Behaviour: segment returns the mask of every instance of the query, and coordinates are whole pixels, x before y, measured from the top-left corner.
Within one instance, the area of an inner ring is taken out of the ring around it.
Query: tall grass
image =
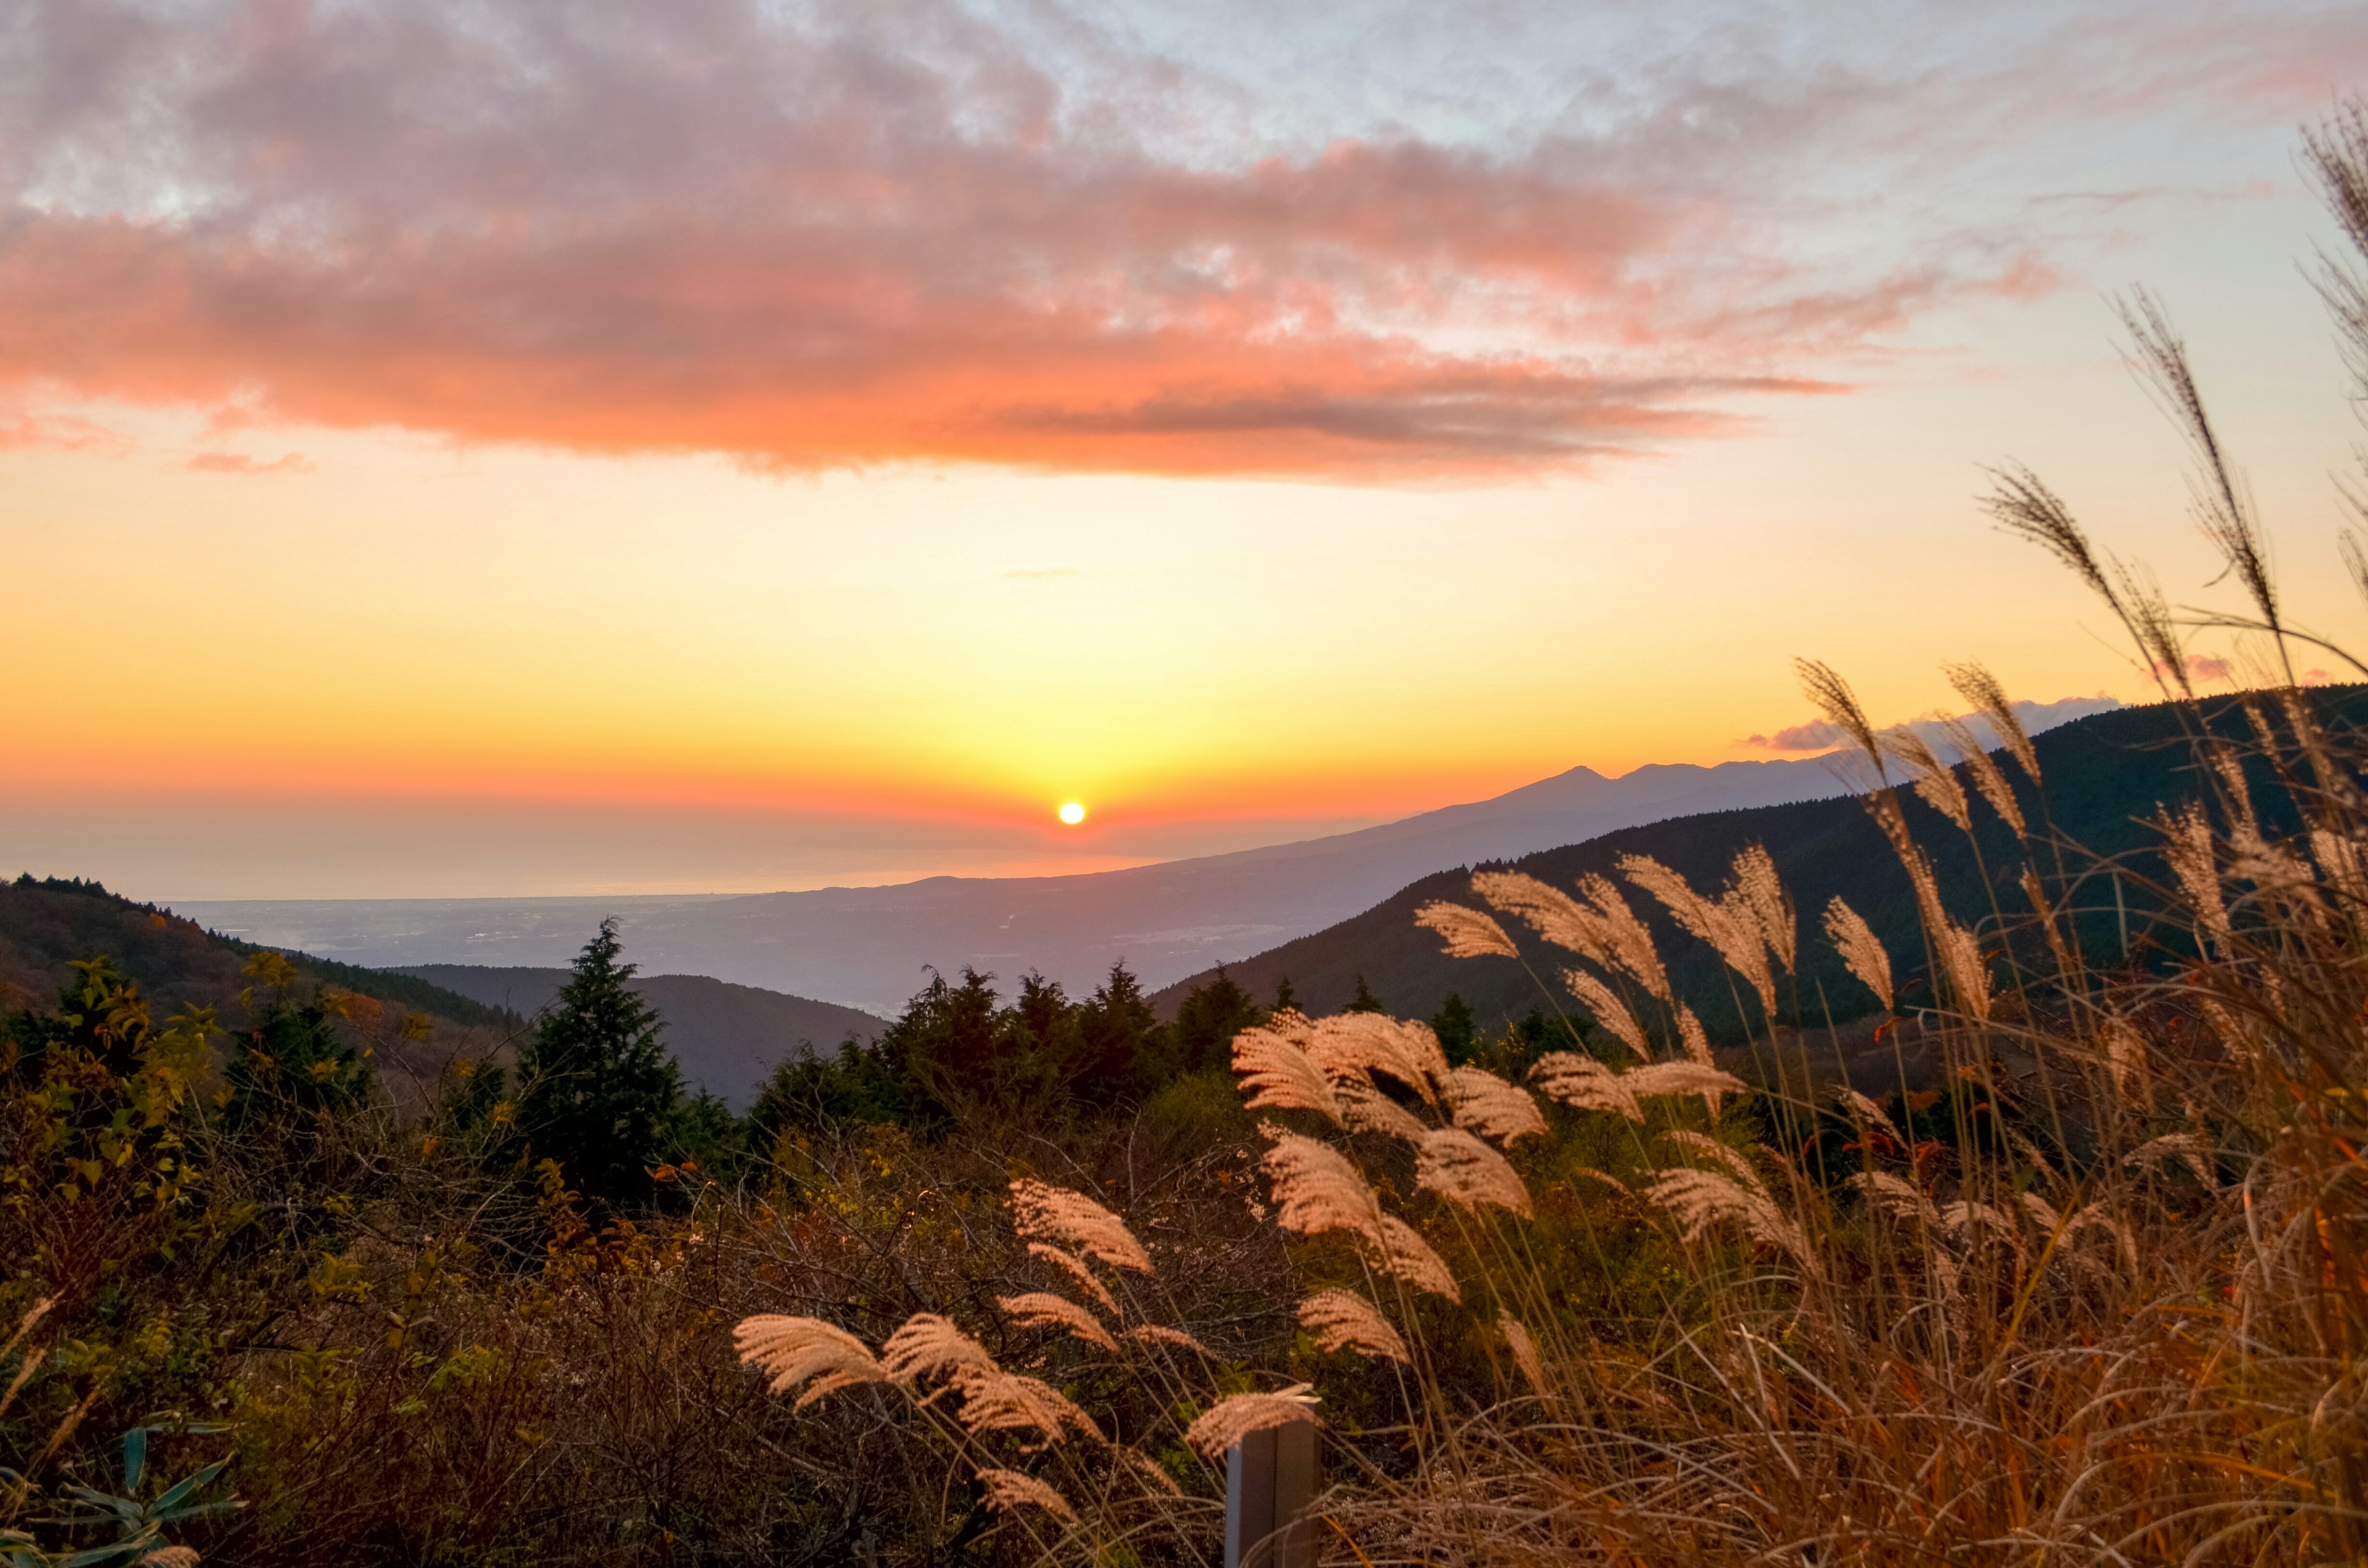
[[[2155,937],[2100,962],[2078,932],[2098,863],[2050,831],[2040,761],[1996,680],[1975,665],[1950,672],[1991,733],[1960,726],[1952,756],[1871,724],[1839,673],[1804,664],[1804,687],[1862,755],[1871,812],[1915,890],[1921,951],[1895,952],[1843,902],[1803,919],[1759,849],[1713,892],[1641,858],[1573,890],[1484,871],[1470,903],[1420,913],[1457,958],[1558,971],[1566,1001],[1623,1059],[1554,1051],[1518,1082],[1447,1062],[1427,1027],[1366,1015],[1276,1018],[1235,1040],[1235,1072],[1260,1124],[1270,1224],[1297,1246],[1302,1336],[1288,1365],[1229,1386],[1159,1314],[1162,1271],[1117,1215],[1080,1192],[1015,1187],[1012,1223],[1058,1267],[1003,1312],[1150,1389],[1148,1420],[1124,1431],[1031,1374],[1008,1370],[951,1318],[920,1312],[871,1346],[819,1319],[768,1316],[741,1324],[741,1353],[803,1401],[879,1397],[930,1426],[1027,1552],[1083,1562],[1209,1550],[1210,1462],[1243,1433],[1290,1421],[1325,1422],[1335,1482],[1320,1504],[1329,1557],[1358,1562],[2351,1562],[2368,1552],[2368,744],[2294,683],[2293,645],[2340,651],[2285,614],[2261,532],[2167,314],[2143,295],[2124,312],[2134,353],[2192,448],[2198,523],[2250,602],[2241,616],[2178,611],[2141,572],[2098,550],[2038,475],[2002,472],[1991,510],[2078,574],[2127,630],[2139,660],[2187,717],[2201,795],[2158,820],[2158,854],[2110,870],[2141,889]],[[1931,1077],[1854,1083],[1804,1017],[1793,974],[1809,941],[1829,940],[1886,1014],[1901,972],[1929,974],[1934,999],[1913,1021]],[[1754,1038],[1721,1060],[1671,984],[1635,899],[1656,903],[1729,967]],[[1907,788],[1970,837],[1987,810],[2012,835],[2019,864],[1984,868],[1986,921],[1957,919],[1899,803]],[[2307,157],[2354,247],[2368,253],[2368,117],[2354,106],[2305,141]],[[2214,706],[2192,689],[2184,637],[2200,623],[2256,636],[2264,687]],[[2368,395],[2368,319],[2360,271],[2328,261],[2323,286]]]

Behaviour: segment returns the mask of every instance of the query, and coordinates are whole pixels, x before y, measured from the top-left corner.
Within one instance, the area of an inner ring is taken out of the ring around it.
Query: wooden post
[[[1316,1490],[1317,1470],[1316,1427],[1310,1422],[1296,1421],[1249,1435],[1228,1451],[1225,1568],[1313,1568],[1315,1521],[1304,1516]]]

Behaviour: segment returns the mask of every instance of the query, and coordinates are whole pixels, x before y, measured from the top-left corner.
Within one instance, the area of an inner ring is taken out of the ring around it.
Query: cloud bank
[[[1951,299],[2051,288],[2045,261],[1990,239],[1861,265],[1811,264],[1747,188],[1774,156],[1804,153],[1908,88],[1839,74],[1800,81],[1645,84],[1645,102],[1607,120],[1581,115],[1512,143],[1376,127],[1307,142],[1178,126],[1181,65],[1090,36],[1097,73],[1063,74],[1013,28],[937,0],[861,7],[680,0],[663,5],[195,3],[168,8],[97,0],[34,0],[0,34],[0,387],[598,452],[708,451],[784,471],[922,459],[1066,470],[1398,481],[1529,473],[1736,429],[1753,399],[1834,391],[1849,360]],[[0,441],[74,428],[18,420]]]

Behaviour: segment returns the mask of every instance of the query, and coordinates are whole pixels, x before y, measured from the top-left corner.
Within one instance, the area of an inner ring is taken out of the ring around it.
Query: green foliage
[[[621,949],[613,917],[605,921],[573,965],[574,974],[535,1031],[520,1045],[518,1126],[536,1157],[557,1160],[572,1184],[598,1205],[611,1206],[646,1199],[651,1191],[650,1170],[666,1161],[682,1092],[677,1070],[661,1041],[661,1020],[626,984],[635,966],[619,961]]]
[[[1351,1013],[1381,1013],[1384,1011],[1383,1004],[1369,989],[1364,976],[1360,971],[1356,977],[1354,995],[1342,1011]]]
[[[1459,993],[1451,992],[1431,1019],[1431,1026],[1451,1065],[1462,1065],[1471,1061],[1477,1040],[1475,1021],[1473,1013]]]
[[[1229,1067],[1233,1040],[1240,1030],[1263,1023],[1269,1015],[1246,990],[1234,982],[1221,965],[1212,982],[1190,992],[1179,1005],[1174,1028],[1175,1069],[1181,1074],[1195,1074]]]

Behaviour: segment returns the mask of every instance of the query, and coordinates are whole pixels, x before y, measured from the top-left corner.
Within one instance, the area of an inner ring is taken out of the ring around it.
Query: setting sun
[[[1072,801],[1060,806],[1057,815],[1064,824],[1075,825],[1080,824],[1086,815],[1085,808],[1079,803]]]

